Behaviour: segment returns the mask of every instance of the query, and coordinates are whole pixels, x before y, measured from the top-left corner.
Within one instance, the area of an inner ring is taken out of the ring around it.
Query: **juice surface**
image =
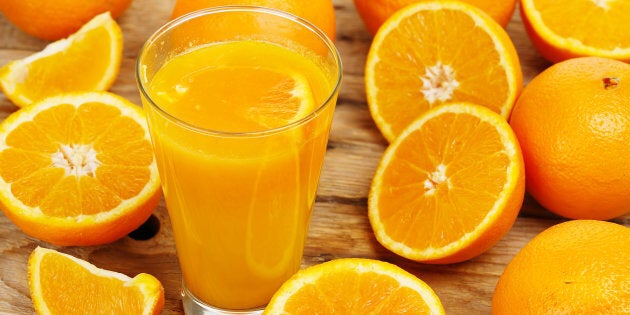
[[[285,125],[289,122],[302,118],[324,102],[332,89],[329,77],[333,74],[323,73],[325,68],[314,60],[307,59],[306,56],[278,45],[257,41],[236,41],[210,45],[192,50],[169,61],[153,78],[151,88],[154,92],[155,102],[172,115],[180,119],[196,126],[223,132],[248,132],[265,130]]]
[[[299,269],[307,230],[327,141],[336,95],[327,106],[299,125],[257,135],[201,133],[166,120],[154,107],[146,106],[168,210],[171,221],[185,284],[194,295],[210,305],[230,309],[245,309],[265,305],[280,285]],[[175,57],[164,65],[149,84],[149,93],[160,106],[173,116],[194,125],[207,129],[231,132],[255,132],[279,127],[306,116],[326,101],[336,82],[333,73],[327,73],[319,62],[300,53],[272,44],[256,41],[235,41],[204,46]]]

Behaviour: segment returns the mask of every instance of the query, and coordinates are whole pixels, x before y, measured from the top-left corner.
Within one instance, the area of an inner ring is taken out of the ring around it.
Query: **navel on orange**
[[[376,260],[356,258],[343,258],[312,266],[300,271],[284,283],[272,298],[263,313],[267,315],[274,314],[445,314],[442,305],[438,297],[426,283],[396,265]]]
[[[105,92],[87,92],[83,93],[61,95],[46,99],[13,113],[0,124],[0,206],[5,215],[28,235],[54,244],[71,246],[103,244],[117,240],[139,227],[150,215],[158,203],[161,193],[158,174],[144,114],[141,108],[118,96]]]
[[[485,107],[468,103],[452,103],[435,107],[422,115],[407,128],[385,151],[372,182],[368,202],[369,219],[377,239],[381,244],[396,254],[412,260],[429,263],[449,263],[460,262],[474,257],[486,251],[499,241],[513,225],[524,199],[525,182],[523,161],[519,145],[510,127],[503,117]]]
[[[35,101],[62,93],[85,91],[97,91],[109,89],[117,77],[121,65],[123,40],[121,29],[108,12],[95,17],[86,24],[76,33],[67,38],[51,43],[43,50],[23,59],[13,61],[0,68],[0,87],[8,98],[16,105],[20,107],[26,106]]]
[[[38,247],[31,254],[28,261],[28,278],[31,297],[34,307],[38,314],[64,315],[69,314],[159,314],[164,304],[164,290],[159,280],[150,274],[142,273],[132,278],[123,274],[99,268],[84,260],[50,249]]]
[[[365,83],[368,103],[373,119],[385,138],[391,142],[410,123],[422,113],[430,108],[446,102],[465,101],[485,106],[500,114],[507,119],[522,86],[522,74],[516,50],[505,30],[480,9],[466,3],[448,1],[425,1],[410,5],[398,11],[388,19],[378,31],[368,53],[365,71]]]
[[[547,0],[520,0],[520,11],[525,28],[536,49],[548,60],[555,62],[582,56],[595,56],[612,58],[628,62],[630,61],[630,34],[624,26],[628,24],[628,12],[630,12],[630,1],[618,1],[594,0],[590,1],[578,0],[561,1]]]
[[[505,314],[515,315],[526,314],[630,314],[630,236],[630,228],[612,222],[593,220],[572,220],[555,225],[542,232],[525,245],[508,264],[499,279],[492,300],[492,314],[498,315]]]
[[[398,10],[408,5],[427,0],[354,0],[356,9],[370,33],[375,34],[384,21]],[[462,0],[462,1],[475,6],[479,8],[488,14],[503,27],[507,26],[513,15],[516,5],[517,0]]]

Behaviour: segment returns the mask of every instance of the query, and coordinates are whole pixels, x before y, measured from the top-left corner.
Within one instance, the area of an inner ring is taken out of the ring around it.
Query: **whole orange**
[[[47,40],[57,40],[68,36],[76,32],[82,26],[98,14],[109,11],[114,19],[120,16],[131,4],[132,0],[92,0],[88,1],[72,0],[2,0],[0,3],[0,9],[9,21],[25,32],[36,37]]]
[[[622,215],[630,211],[630,137],[630,65],[616,60],[597,57],[582,57],[557,63],[536,76],[524,89],[513,109],[510,123],[521,145],[525,162],[527,190],[542,206],[559,215],[575,219],[596,219],[605,220]]]
[[[427,0],[353,0],[355,5],[356,9],[370,33],[375,34],[378,29],[388,17],[403,7],[414,3],[426,1]],[[516,0],[463,0],[463,2],[473,5],[481,9],[488,14],[503,27],[507,26],[514,12],[516,5]]]
[[[175,18],[187,13],[197,10],[216,6],[231,5],[248,5],[261,6],[280,10],[291,13],[309,21],[322,30],[330,39],[334,40],[336,29],[334,8],[331,0],[178,0],[174,7],[171,18]]]
[[[630,228],[615,223],[596,220],[572,220],[555,225],[540,233],[521,249],[505,268],[497,283],[492,300],[492,314],[497,315],[507,314],[511,315],[528,314],[627,314],[630,309],[630,236]]]

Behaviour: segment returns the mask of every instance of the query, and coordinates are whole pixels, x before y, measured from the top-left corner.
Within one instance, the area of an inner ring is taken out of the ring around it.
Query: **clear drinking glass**
[[[285,12],[254,6],[225,6],[196,11],[169,22],[150,37],[141,50],[137,63],[137,79],[150,130],[183,277],[182,297],[185,312],[191,314],[230,313],[248,313],[262,310],[278,287],[299,269],[342,74],[339,54],[330,39],[309,22]],[[242,103],[251,102],[251,108],[244,111]]]

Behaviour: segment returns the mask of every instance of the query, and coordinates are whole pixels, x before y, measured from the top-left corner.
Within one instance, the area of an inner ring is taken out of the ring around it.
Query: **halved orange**
[[[473,102],[487,107],[507,118],[522,87],[522,72],[515,47],[504,29],[480,9],[461,1],[424,1],[404,7],[391,16],[380,28],[374,38],[368,53],[365,69],[365,84],[368,103],[372,117],[385,138],[391,142],[414,120],[422,113],[433,107],[446,102],[461,101]]]
[[[141,108],[121,97],[107,92],[86,92],[52,97],[23,108],[12,114],[0,124],[0,206],[5,215],[26,233],[41,240],[60,245],[91,245],[107,243],[119,239],[140,226],[150,215],[157,205],[161,194],[160,183],[144,114]]]
[[[34,307],[38,314],[147,314],[159,314],[164,304],[164,290],[159,280],[150,274],[142,273],[132,278],[120,273],[99,268],[82,259],[47,248],[37,247],[32,252],[28,261],[28,278],[31,297]]]
[[[20,107],[26,106],[35,101],[62,93],[85,91],[99,91],[109,89],[117,77],[121,64],[123,44],[122,30],[108,12],[96,16],[75,33],[67,38],[59,40],[50,44],[43,50],[23,59],[13,61],[0,68],[0,87],[8,98],[16,105]]]
[[[360,258],[342,258],[312,266],[300,271],[284,283],[275,294],[262,314],[441,314],[445,314],[439,298],[427,284],[414,275],[395,265],[377,260]]]
[[[488,108],[470,103],[454,103],[438,106],[428,111],[410,125],[385,151],[372,182],[368,202],[369,219],[377,239],[381,244],[396,254],[412,260],[429,263],[453,263],[470,259],[486,251],[499,241],[513,225],[524,199],[525,183],[523,158],[517,139],[505,119]]]
[[[551,0],[520,0],[520,10],[525,29],[533,44],[543,57],[553,62],[557,62],[572,58],[583,56],[594,56],[605,57],[630,62],[630,34],[624,26],[628,24],[630,16],[630,1],[582,0],[557,1]]]

